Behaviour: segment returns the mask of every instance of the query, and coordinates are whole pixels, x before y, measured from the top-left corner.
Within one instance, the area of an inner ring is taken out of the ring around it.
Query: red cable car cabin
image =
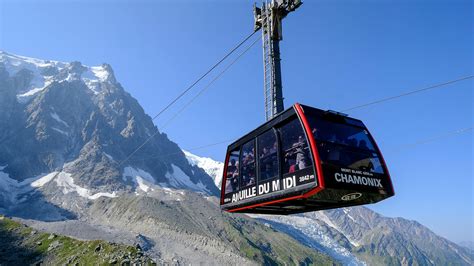
[[[240,139],[229,145],[227,152],[221,192],[221,209],[231,212],[274,214],[288,214],[374,203],[395,195],[388,171],[382,156],[374,140],[362,122],[335,112],[322,110],[298,104],[291,107]]]

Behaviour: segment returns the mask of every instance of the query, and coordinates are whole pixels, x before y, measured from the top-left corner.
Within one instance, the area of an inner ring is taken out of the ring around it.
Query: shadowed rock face
[[[353,249],[354,253],[368,262],[373,264],[430,265],[444,265],[452,263],[458,265],[472,265],[472,255],[465,249],[446,239],[437,235],[424,226],[417,222],[401,218],[388,218],[363,207],[355,207],[326,211],[325,214],[344,235],[353,242],[359,244]],[[318,217],[318,213],[307,214],[310,217]]]
[[[272,216],[266,215],[254,217],[271,223],[274,227],[292,234],[303,242],[320,248],[345,263],[355,265],[366,263],[370,265],[472,265],[472,256],[467,249],[437,235],[427,228],[417,222],[401,218],[391,218],[385,217],[365,207],[352,207],[339,209],[301,214],[290,216]]]
[[[104,264],[120,263],[127,260],[138,265],[150,265],[151,259],[143,253],[139,246],[134,247],[105,242],[100,240],[88,241],[83,241],[72,239],[67,237],[35,230],[13,220],[0,216],[0,260],[3,265],[66,265],[75,264],[79,265]]]
[[[2,264],[9,265],[32,264],[42,259],[42,254],[37,250],[33,247],[29,247],[23,244],[25,238],[15,230],[13,230],[18,228],[10,228],[13,226],[7,226],[5,219],[1,216],[0,225],[0,261],[2,261]]]
[[[473,262],[465,250],[433,233],[416,222],[383,217],[365,208],[355,208],[318,212],[295,216],[256,216],[257,220],[241,215],[221,213],[216,196],[219,192],[215,185],[220,183],[222,164],[187,153],[188,159],[178,146],[157,129],[136,100],[127,93],[118,82],[110,66],[88,67],[78,62],[66,63],[28,58],[8,54],[0,51],[0,212],[24,219],[34,226],[81,238],[100,238],[132,244],[137,241],[143,244],[151,254],[168,262],[204,264],[272,264],[332,265],[339,261],[351,265],[364,264],[441,265],[450,262],[461,265]],[[154,137],[125,164],[119,163],[155,132]]]
[[[195,166],[189,164],[180,148],[163,134],[159,132],[139,151],[128,161],[122,165],[118,164],[123,160],[142,143],[158,130],[135,99],[128,94],[116,80],[112,68],[107,64],[97,67],[87,67],[78,62],[66,63],[20,57],[0,52],[0,166],[5,166],[2,171],[12,179],[20,182],[39,175],[56,171],[63,171],[71,174],[75,184],[95,191],[129,191],[137,188],[137,182],[133,178],[123,178],[124,168],[128,167],[146,172],[152,177],[154,183],[175,188],[185,188],[198,190],[207,194],[217,195],[218,191],[210,177],[202,170]],[[180,177],[176,177],[175,171],[179,168]],[[177,180],[170,181],[170,177],[174,174]]]
[[[156,128],[136,100],[127,93],[117,81],[110,66],[88,67],[76,62],[66,63],[26,58],[0,52],[0,112],[0,212],[22,219],[35,228],[44,227],[52,231],[81,238],[100,238],[132,244],[137,241],[146,241],[148,252],[168,262],[226,265],[266,263],[271,264],[297,264],[301,262],[311,262],[323,265],[334,265],[331,258],[299,243],[288,235],[274,231],[246,217],[222,214],[215,197],[219,192],[212,179],[204,170],[189,162],[179,147]],[[120,164],[127,156],[152,135],[150,141],[126,163]]]
[[[269,224],[274,228],[287,233],[306,245],[322,251],[344,264],[355,265],[361,265],[365,263],[371,265],[441,265],[451,264],[460,265],[471,265],[473,258],[472,252],[465,248],[435,234],[431,230],[417,222],[401,218],[393,218],[385,217],[365,207],[352,207],[287,216],[263,215],[253,215],[251,216]],[[214,173],[216,166],[220,166],[219,162],[214,162],[207,158],[200,158],[186,151],[189,160],[200,165],[209,173]],[[214,177],[216,183],[220,183],[222,175],[218,175]]]

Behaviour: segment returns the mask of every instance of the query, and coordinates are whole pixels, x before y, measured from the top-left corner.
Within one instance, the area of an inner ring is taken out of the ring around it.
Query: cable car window
[[[308,118],[312,131],[313,135],[316,140],[320,157],[323,162],[328,163],[342,167],[347,167],[353,169],[367,171],[382,174],[384,173],[383,168],[378,155],[374,148],[374,144],[365,128],[353,125],[355,123],[338,122],[327,119],[322,116],[309,116]]]
[[[230,193],[238,190],[239,176],[239,166],[240,148],[239,150],[235,150],[230,153],[229,159],[227,167],[226,177],[225,194]]]
[[[277,148],[278,150],[277,140],[276,136],[272,129],[271,129],[261,135],[257,139],[258,143],[257,148],[258,146],[259,170],[259,176],[260,180],[267,180],[278,176],[278,165]]]
[[[242,147],[241,166],[241,187],[245,187],[253,185],[256,183],[255,154],[255,144],[254,140],[251,140],[243,145]]]
[[[367,150],[375,151],[374,146],[368,135],[368,132],[364,128],[348,124],[340,123],[324,119],[324,117],[314,117],[310,116],[309,118],[310,124],[312,128],[313,134],[316,140],[325,141],[339,144],[357,148]]]
[[[312,160],[310,154],[309,148],[303,129],[298,119],[293,120],[279,129],[280,133],[282,149],[283,161],[283,174],[293,173],[293,172],[307,168],[312,166]]]

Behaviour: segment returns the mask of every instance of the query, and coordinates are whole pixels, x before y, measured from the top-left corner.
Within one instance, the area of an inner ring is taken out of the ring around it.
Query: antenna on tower
[[[267,121],[284,110],[281,75],[280,52],[279,43],[282,39],[282,21],[289,13],[294,11],[302,4],[301,0],[273,0],[263,2],[260,8],[254,4],[253,10],[255,23],[254,28],[255,31],[262,29],[263,57],[264,69],[264,96],[265,116]]]

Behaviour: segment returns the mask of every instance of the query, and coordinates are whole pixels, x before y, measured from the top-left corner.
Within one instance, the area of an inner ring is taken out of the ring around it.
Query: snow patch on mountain
[[[102,153],[111,161],[115,161],[113,157],[109,154],[105,152]]]
[[[66,132],[62,130],[55,127],[52,127],[50,128],[57,132],[66,136],[70,135]]]
[[[45,89],[52,81],[52,77],[44,73],[44,70],[50,68],[63,69],[66,65],[66,63],[55,61],[43,60],[15,55],[0,51],[0,64],[3,64],[5,67],[7,72],[12,76],[18,74],[21,70],[26,69],[32,73],[32,77],[30,83],[27,88],[21,91],[17,96],[18,101],[23,103],[29,99],[34,95],[39,92]]]
[[[203,169],[208,175],[212,177],[216,186],[220,189],[221,187],[221,183],[224,166],[224,163],[210,159],[212,158],[201,157],[191,153],[185,150],[183,150],[184,153],[189,163],[194,166],[197,166]]]
[[[25,194],[41,188],[47,184],[54,180],[57,186],[63,190],[61,191],[65,194],[76,192],[79,196],[93,200],[103,196],[108,197],[117,197],[116,192],[103,192],[93,193],[88,189],[75,184],[71,174],[63,172],[53,172],[26,179],[20,182],[11,178],[8,174],[3,172],[6,166],[0,166],[0,190],[3,196],[7,198],[11,204],[22,202],[26,197],[21,197]]]
[[[130,179],[136,186],[136,193],[139,193],[141,191],[146,193],[154,191],[158,189],[163,189],[169,191],[177,189],[188,189],[199,192],[203,192],[207,194],[211,193],[209,189],[200,181],[197,183],[192,182],[190,177],[183,172],[181,168],[171,163],[172,168],[172,172],[167,172],[165,176],[168,182],[157,183],[155,178],[149,173],[141,169],[128,166],[124,168],[122,179],[126,181]]]
[[[5,51],[0,51],[0,62],[5,64],[8,72],[12,75],[16,74],[20,70],[25,68],[32,71],[37,71],[43,68],[50,67],[56,67],[62,69],[68,64],[62,62],[50,60],[45,60],[28,57],[16,55],[4,52]]]
[[[43,176],[40,176],[32,182],[30,184],[28,180],[28,184],[29,183],[31,187],[35,188],[39,188],[44,186],[46,184],[50,182],[55,177],[57,173],[56,172],[52,172],[52,173],[47,174]]]
[[[349,208],[343,208],[343,211],[349,219],[350,219],[354,222],[356,222],[356,220],[349,214],[350,210]]]
[[[168,184],[164,183],[160,183],[161,187],[182,188],[187,188],[195,191],[202,192],[209,194],[212,192],[200,181],[197,183],[192,182],[190,177],[183,172],[182,169],[177,166],[173,164],[171,164],[172,168],[172,172],[168,172],[165,176],[168,180]]]
[[[108,193],[110,192],[101,192],[93,194],[91,193],[89,189],[80,186],[75,184],[71,174],[64,172],[56,172],[55,175],[56,173],[55,181],[58,187],[62,188],[62,192],[65,194],[72,193],[76,193],[81,197],[93,200],[103,196],[112,198],[117,197],[116,192]]]
[[[10,178],[9,174],[2,171],[8,166],[0,166],[0,190],[2,195],[8,202],[12,204],[20,202],[21,195],[31,192],[35,189],[40,188],[50,181],[55,177],[55,173],[45,174],[40,175],[20,181]]]
[[[63,124],[64,126],[69,127],[69,125],[63,120],[62,120],[56,112],[51,112],[50,114],[53,119],[59,123]]]
[[[42,91],[48,86],[52,83],[51,82],[47,82],[45,81],[38,86],[35,86],[34,82],[30,85],[30,89],[23,93],[17,94],[17,101],[21,103],[25,103],[29,101],[34,96],[38,93]]]
[[[162,193],[171,199],[178,201],[181,201],[184,194],[184,192],[179,190],[175,188],[170,188],[163,184],[158,184],[155,180],[151,174],[141,169],[128,166],[129,167],[125,167],[124,172],[122,178],[125,181],[129,180],[136,185],[135,194],[138,195],[145,193],[149,195],[151,193]]]
[[[100,66],[96,66],[94,67],[90,67],[91,72],[95,75],[93,76],[99,79],[99,81],[105,82],[103,81],[105,81],[109,78],[110,74],[104,67]],[[94,79],[89,79],[92,80]]]
[[[136,184],[137,188],[145,192],[153,191],[155,189],[152,187],[156,186],[155,180],[152,175],[145,171],[141,169],[137,169],[129,166],[130,167],[125,167],[122,179],[123,178],[124,182],[130,178],[132,182]]]
[[[44,80],[40,81],[37,81],[42,79],[38,78],[31,83],[30,88],[30,89],[23,93],[21,93],[17,95],[17,99],[20,103],[24,103],[26,102],[38,93],[42,91],[53,82],[53,81],[52,77],[44,77]]]
[[[76,62],[68,63],[48,60],[44,60],[16,55],[0,51],[0,64],[4,65],[6,70],[10,76],[14,76],[24,69],[30,71],[32,75],[31,80],[27,87],[18,92],[17,97],[18,102],[22,103],[26,103],[36,95],[44,90],[54,82],[71,81],[79,80],[83,81],[86,85],[94,94],[98,94],[102,92],[100,83],[113,80],[113,73],[105,65],[91,67],[83,66]]]
[[[345,265],[366,265],[366,263],[361,261],[356,257],[346,248],[341,245],[327,234],[323,227],[325,223],[321,223],[316,220],[306,217],[291,215],[293,216],[262,215],[254,215],[249,216],[264,221],[277,229],[285,232],[311,247],[319,250],[342,262]]]
[[[343,233],[343,230],[342,230],[334,223],[332,221],[326,214],[325,212],[321,211],[319,212],[315,212],[314,215],[315,216],[320,220],[327,224],[329,226],[342,233]],[[353,239],[350,236],[346,236],[348,240],[353,246],[358,247],[362,245],[357,241]],[[344,212],[347,216],[350,209],[348,208],[344,208],[345,209]],[[356,221],[352,216],[348,219],[350,219],[354,222],[356,222]]]
[[[341,232],[337,225],[323,212],[318,212],[318,219],[299,216],[285,216],[263,215],[248,215],[268,223],[273,226],[294,236],[299,234],[299,240],[314,248],[318,249],[338,259],[346,265],[366,265],[356,257],[346,248],[342,246],[328,235],[322,227],[325,226]],[[224,163],[215,161],[209,158],[203,158],[183,150],[190,164],[200,167],[213,177],[215,182],[219,189],[222,177]],[[355,218],[350,215],[350,208],[344,208],[343,211],[348,218],[356,223]],[[355,240],[347,239],[354,246],[361,246]]]

